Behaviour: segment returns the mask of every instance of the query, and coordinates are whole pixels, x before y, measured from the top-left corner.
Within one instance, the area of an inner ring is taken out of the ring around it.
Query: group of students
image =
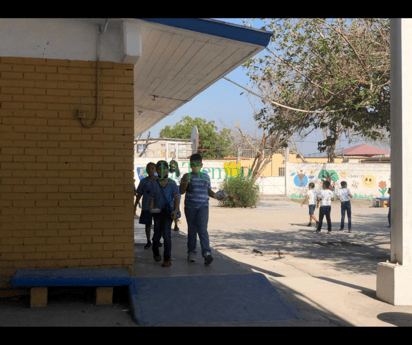
[[[334,195],[332,190],[330,181],[323,181],[323,189],[319,192],[314,191],[315,185],[312,181],[309,185],[309,191],[302,205],[307,201],[309,205],[309,214],[310,218],[308,226],[312,225],[312,220],[316,221],[316,228],[315,233],[319,233],[321,230],[324,216],[326,217],[327,223],[327,233],[332,232],[332,227],[330,214],[331,212],[331,202],[334,201]],[[347,186],[346,180],[341,182],[341,187],[336,194],[337,199],[341,201],[341,221],[340,230],[344,230],[345,213],[347,215],[348,221],[348,232],[351,232],[351,205],[350,200],[353,196]],[[315,208],[319,208],[319,220],[317,220],[314,214]]]
[[[143,197],[141,214],[139,220],[139,224],[145,224],[146,230],[147,243],[144,248],[152,248],[154,260],[161,261],[162,257],[159,252],[161,245],[160,240],[163,236],[164,248],[162,267],[167,267],[171,265],[171,252],[172,248],[171,235],[171,225],[175,222],[174,230],[178,230],[177,219],[181,217],[180,206],[181,195],[186,193],[184,210],[188,228],[187,259],[191,262],[195,262],[197,241],[197,234],[199,237],[204,264],[209,264],[213,261],[207,228],[209,213],[209,197],[216,197],[211,188],[210,179],[206,172],[202,171],[202,158],[200,154],[193,154],[190,158],[190,172],[185,174],[181,178],[177,162],[172,160],[169,168],[168,162],[162,160],[155,163],[151,162],[146,165],[147,176],[141,180],[136,191],[135,214],[137,202]],[[179,187],[176,180],[169,178],[169,172],[175,172],[180,181]],[[151,243],[150,234],[152,222],[154,223],[154,231]]]
[[[309,221],[308,226],[312,226],[312,219],[316,222],[316,228],[315,233],[319,233],[322,227],[323,219],[326,215],[327,225],[327,234],[332,231],[331,219],[330,215],[331,211],[331,201],[334,201],[334,196],[330,180],[323,181],[323,190],[317,192],[314,190],[315,186],[314,182],[309,183],[309,191],[301,206],[307,201],[309,206]],[[341,181],[341,189],[338,190],[336,194],[337,200],[341,200],[341,219],[340,230],[344,230],[345,214],[347,215],[348,221],[348,232],[351,232],[351,205],[350,200],[353,196],[347,186],[347,181]],[[389,208],[388,218],[389,226],[391,228],[390,200],[388,204]],[[317,220],[314,214],[315,208],[319,208],[319,220]],[[389,196],[391,193],[390,187],[388,190]]]

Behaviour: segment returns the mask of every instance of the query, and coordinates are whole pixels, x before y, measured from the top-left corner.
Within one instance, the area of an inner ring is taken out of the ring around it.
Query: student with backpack
[[[162,257],[159,253],[160,239],[162,236],[164,240],[164,251],[162,267],[169,267],[171,264],[171,251],[172,247],[171,236],[171,229],[172,223],[176,218],[180,217],[179,202],[179,192],[176,182],[168,178],[168,171],[169,167],[167,161],[158,161],[156,165],[156,170],[158,177],[152,185],[150,196],[150,209],[153,214],[154,224],[153,247],[152,245],[153,256],[155,261],[161,261]]]

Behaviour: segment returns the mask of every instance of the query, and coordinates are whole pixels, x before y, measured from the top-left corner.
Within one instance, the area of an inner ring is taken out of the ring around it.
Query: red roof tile
[[[385,154],[390,154],[390,151],[371,146],[369,145],[364,144],[362,145],[357,145],[350,148],[344,149],[344,154],[345,156],[360,155],[369,155],[369,156]]]

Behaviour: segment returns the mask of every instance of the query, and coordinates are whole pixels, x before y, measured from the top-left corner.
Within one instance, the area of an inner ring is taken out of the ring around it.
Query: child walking
[[[179,194],[176,182],[168,178],[168,163],[165,161],[158,161],[156,165],[156,169],[158,177],[152,185],[150,196],[150,209],[153,214],[154,222],[154,230],[152,251],[155,261],[160,261],[162,258],[159,253],[160,239],[162,236],[164,240],[164,251],[162,267],[169,267],[171,264],[171,251],[172,247],[171,236],[171,227],[173,220],[180,216],[179,207]]]
[[[188,261],[195,262],[197,239],[197,234],[199,237],[202,254],[204,258],[204,264],[208,265],[212,263],[213,259],[209,242],[209,238],[207,229],[209,213],[209,197],[214,197],[216,193],[212,192],[210,179],[208,175],[201,172],[202,165],[202,158],[200,154],[193,154],[190,158],[190,166],[191,172],[183,175],[180,186],[180,192],[182,195],[186,193],[184,209],[188,227]]]
[[[150,240],[150,235],[153,217],[151,212],[149,211],[150,201],[150,192],[152,184],[156,178],[155,175],[156,170],[156,166],[154,162],[149,162],[146,166],[146,171],[148,175],[141,180],[136,190],[135,213],[137,205],[142,197],[143,197],[141,214],[139,219],[139,223],[145,225],[145,229],[147,240],[147,244],[143,247],[146,249],[150,248],[152,244]]]
[[[333,201],[334,200],[333,193],[330,189],[330,184],[328,181],[324,181],[323,184],[323,189],[319,194],[317,198],[320,202],[319,215],[319,222],[317,228],[316,233],[320,233],[323,221],[324,216],[326,216],[328,226],[327,231],[328,235],[332,231],[330,214],[331,210],[331,201]]]
[[[348,221],[348,232],[351,232],[351,204],[350,200],[353,196],[350,191],[347,187],[347,182],[342,180],[341,185],[342,188],[337,192],[337,199],[341,201],[341,223],[340,230],[344,230],[345,211],[347,213]]]
[[[178,162],[174,160],[173,160],[171,161],[170,162],[170,167],[169,171],[171,175],[170,178],[176,182],[178,186],[179,186],[181,178],[179,169]],[[173,230],[175,231],[179,231],[178,222],[179,224],[179,219],[175,219],[174,222],[174,226]],[[181,196],[179,190],[179,203],[180,205]]]
[[[315,216],[314,213],[316,207],[317,199],[317,193],[314,189],[316,185],[312,182],[310,183],[309,184],[309,190],[307,195],[301,206],[302,207],[308,199],[309,213],[309,222],[306,226],[312,226],[312,218],[315,222],[315,225],[317,229],[318,223],[318,221]]]

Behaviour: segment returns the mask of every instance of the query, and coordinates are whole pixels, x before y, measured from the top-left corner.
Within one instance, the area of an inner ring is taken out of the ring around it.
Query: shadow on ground
[[[297,223],[291,223],[291,229],[286,231],[275,228],[264,230],[238,228],[233,232],[222,232],[210,230],[210,241],[217,250],[236,250],[246,253],[251,253],[255,250],[269,253],[282,251],[296,258],[300,258],[327,261],[331,268],[342,273],[371,274],[376,273],[378,263],[390,259],[390,229],[386,227],[384,214],[374,215],[356,215],[353,220],[353,224],[357,224],[356,229],[351,232],[335,230],[330,235],[324,230],[319,234],[314,233],[315,228]],[[338,229],[340,223],[334,222],[332,229]]]

